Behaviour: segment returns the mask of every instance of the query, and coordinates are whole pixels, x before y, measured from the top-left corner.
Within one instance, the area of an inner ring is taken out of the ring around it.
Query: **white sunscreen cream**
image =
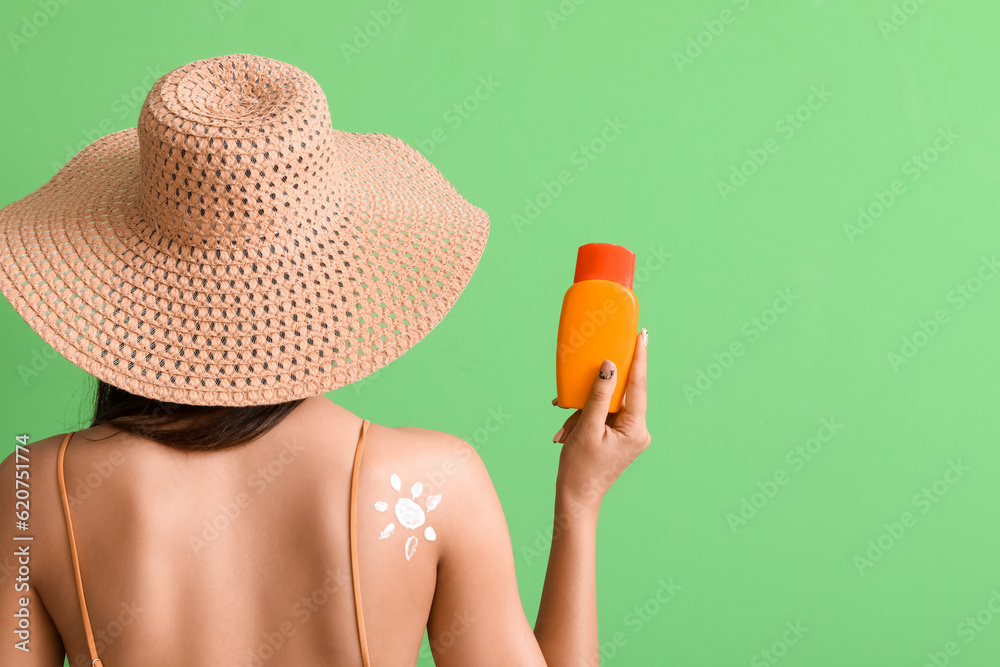
[[[423,493],[423,484],[419,481],[412,485],[410,492],[411,497],[399,497],[394,506],[394,514],[399,524],[403,529],[415,531],[426,524],[427,516],[424,510],[417,501]],[[411,560],[416,551],[419,541],[417,535],[411,535],[406,540],[404,547],[404,554],[407,560]],[[441,494],[435,494],[426,498],[425,503],[426,513],[434,510],[441,501]],[[382,540],[390,538],[395,532],[395,523],[389,522],[379,535],[377,539]],[[424,538],[428,541],[433,541],[437,540],[437,534],[433,527],[427,525],[423,531]],[[402,483],[400,477],[394,473],[390,477],[390,486],[397,492],[402,489]],[[379,512],[386,512],[390,506],[388,502],[379,500],[374,503],[375,510]]]

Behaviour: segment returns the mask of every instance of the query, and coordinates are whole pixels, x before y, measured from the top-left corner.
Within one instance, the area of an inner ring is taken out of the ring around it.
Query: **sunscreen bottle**
[[[617,412],[620,408],[633,355],[638,325],[638,306],[636,297],[632,290],[636,255],[623,246],[605,243],[591,243],[579,247],[574,282],[564,296],[557,337],[556,374],[558,403],[560,407],[583,409],[603,359],[609,359],[615,362],[617,375],[609,412]]]

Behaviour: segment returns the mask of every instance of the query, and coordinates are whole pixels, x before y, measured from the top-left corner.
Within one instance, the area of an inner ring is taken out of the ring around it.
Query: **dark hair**
[[[300,399],[278,404],[241,407],[223,406],[198,406],[161,401],[135,395],[98,379],[93,420],[91,426],[107,424],[127,433],[146,437],[164,445],[184,451],[220,451],[245,445],[274,428],[305,399]]]

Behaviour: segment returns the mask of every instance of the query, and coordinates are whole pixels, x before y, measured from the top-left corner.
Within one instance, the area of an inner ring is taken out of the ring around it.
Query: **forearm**
[[[549,667],[596,667],[599,663],[599,650],[596,593],[596,532],[599,504],[576,499],[557,484],[553,536],[546,575],[535,628],[535,636]]]

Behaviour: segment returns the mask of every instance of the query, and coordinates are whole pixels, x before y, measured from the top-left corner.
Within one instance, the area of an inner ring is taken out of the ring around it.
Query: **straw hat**
[[[137,126],[104,136],[83,149],[38,190],[0,210],[0,290],[32,328],[60,354],[105,382],[142,396],[185,404],[240,406],[277,403],[323,393],[357,381],[400,356],[424,337],[454,305],[478,264],[489,235],[488,214],[467,202],[421,154],[399,139],[382,134],[351,133],[332,128],[326,97],[315,79],[291,64],[239,53],[197,61],[165,74],[154,84],[140,111]]]

